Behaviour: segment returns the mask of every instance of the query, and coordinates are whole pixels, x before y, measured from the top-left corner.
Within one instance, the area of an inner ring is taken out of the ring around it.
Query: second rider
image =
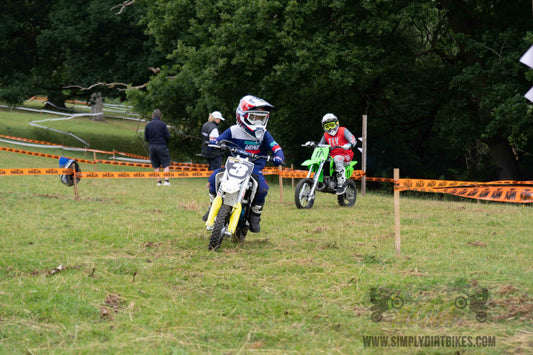
[[[346,186],[345,167],[352,161],[354,154],[351,148],[355,147],[357,143],[355,136],[345,127],[340,127],[338,119],[333,113],[326,113],[322,119],[322,126],[325,132],[319,144],[328,144],[333,147],[338,147],[331,150],[330,155],[334,161],[338,184],[336,191],[336,195],[341,195],[345,192]]]

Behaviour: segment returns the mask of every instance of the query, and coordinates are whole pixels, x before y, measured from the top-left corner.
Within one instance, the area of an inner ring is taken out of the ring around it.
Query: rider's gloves
[[[279,166],[284,164],[284,160],[280,157],[276,156],[275,155],[273,159],[273,163],[275,166]]]
[[[209,141],[209,145],[217,145],[218,143],[218,141],[216,139],[212,138]],[[209,147],[207,148],[209,149],[213,149],[215,148]]]
[[[345,144],[341,147],[345,150],[347,150],[351,149],[351,144],[349,143]]]

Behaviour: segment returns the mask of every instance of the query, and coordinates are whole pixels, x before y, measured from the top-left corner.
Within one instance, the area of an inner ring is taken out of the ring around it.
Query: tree
[[[0,71],[0,99],[18,104],[29,96],[37,94],[47,94],[50,101],[61,107],[67,97],[79,97],[88,101],[93,92],[100,91],[107,97],[125,97],[125,92],[103,85],[94,87],[90,90],[82,90],[100,82],[112,83],[119,82],[134,86],[146,83],[153,72],[149,71],[149,67],[158,67],[162,62],[163,55],[154,50],[154,41],[144,34],[144,26],[138,23],[145,9],[140,3],[129,7],[119,15],[110,9],[118,3],[114,0],[69,1],[61,0],[52,2],[43,0],[21,1],[5,0],[0,6],[2,21],[0,28],[0,34],[2,53],[2,67]]]
[[[480,1],[440,0],[441,4],[446,13],[450,34],[454,41],[456,50],[453,57],[447,54],[442,58],[453,62],[454,74],[450,79],[449,89],[454,91],[457,96],[445,104],[439,112],[439,130],[450,138],[452,143],[475,157],[482,157],[484,148],[492,159],[495,171],[490,175],[477,171],[475,175],[503,179],[516,179],[520,178],[517,150],[525,149],[530,143],[527,138],[533,133],[532,129],[533,117],[528,102],[522,97],[530,86],[524,78],[524,69],[517,61],[530,45],[524,40],[531,23],[531,2],[527,1],[510,2],[501,0]],[[490,165],[479,167],[491,170]],[[478,158],[473,161],[479,166]]]
[[[325,112],[333,112],[355,133],[359,132],[361,114],[369,114],[370,164],[376,174],[388,175],[394,166],[402,168],[403,174],[428,177],[467,178],[516,177],[518,173],[510,144],[518,151],[527,149],[532,116],[527,103],[521,96],[528,87],[517,57],[527,49],[523,40],[530,19],[528,2],[442,0],[361,2],[312,0],[304,2],[292,0],[264,1],[221,0],[215,3],[181,1],[150,2],[145,20],[161,51],[168,54],[171,64],[152,80],[146,93],[136,93],[133,97],[140,103],[150,101],[152,107],[159,99],[170,104],[168,114],[189,135],[196,134],[206,112],[216,108],[231,114],[240,96],[251,93],[263,97],[275,105],[269,127],[284,147],[290,160],[301,160],[305,153],[297,147],[306,140],[319,138],[321,134],[320,119]]]

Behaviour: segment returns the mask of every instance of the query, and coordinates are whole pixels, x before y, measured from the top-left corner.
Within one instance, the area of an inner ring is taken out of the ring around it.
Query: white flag
[[[359,147],[358,150],[362,153],[363,150],[361,150],[363,149]]]
[[[531,68],[533,68],[533,46],[531,47],[530,47],[526,53],[521,57],[520,62],[530,67]]]
[[[524,96],[530,101],[533,102],[533,86]]]
[[[362,142],[363,141],[363,137],[358,137],[358,139]]]

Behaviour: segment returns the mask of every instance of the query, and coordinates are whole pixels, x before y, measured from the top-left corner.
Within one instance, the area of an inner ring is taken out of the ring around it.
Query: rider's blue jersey
[[[256,138],[251,136],[247,133],[238,125],[233,125],[221,134],[215,139],[219,142],[223,140],[228,140],[234,142],[239,148],[247,151],[248,152],[260,155],[267,155],[272,152],[274,155],[284,159],[284,155],[282,150],[278,143],[273,138],[271,134],[267,131],[265,131],[262,141]],[[255,165],[254,170],[255,172],[260,171],[266,166],[266,159],[259,159],[254,162]]]

